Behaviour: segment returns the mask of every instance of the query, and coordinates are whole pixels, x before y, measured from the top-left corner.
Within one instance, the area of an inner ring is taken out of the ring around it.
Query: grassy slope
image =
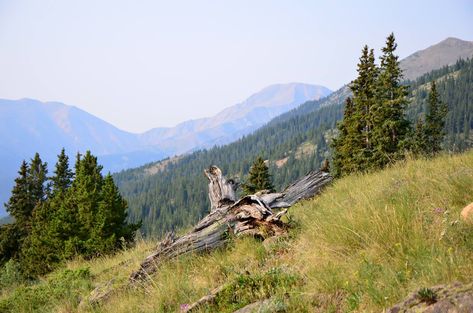
[[[12,312],[51,311],[65,312],[76,311],[80,297],[87,295],[94,286],[114,278],[114,286],[119,290],[101,307],[83,307],[79,311],[102,312],[177,312],[181,305],[193,302],[216,287],[225,284],[226,288],[213,306],[202,308],[201,312],[232,312],[246,303],[274,294],[274,305],[295,312],[335,312],[340,311],[377,312],[395,303],[416,288],[441,283],[472,280],[473,274],[473,227],[457,221],[462,207],[473,201],[473,151],[461,155],[440,157],[434,160],[419,160],[402,163],[379,173],[348,177],[338,181],[315,200],[307,201],[292,208],[290,219],[296,226],[288,237],[266,245],[250,238],[234,240],[230,248],[207,255],[185,257],[165,265],[145,288],[131,289],[122,288],[129,274],[152,247],[152,243],[142,242],[135,248],[111,257],[85,261],[78,260],[67,265],[68,269],[55,272],[35,287],[5,288],[0,298],[0,311],[11,308]]]

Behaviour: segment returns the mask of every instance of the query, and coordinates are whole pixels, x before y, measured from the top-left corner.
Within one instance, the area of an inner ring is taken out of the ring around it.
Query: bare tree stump
[[[209,197],[211,205],[211,212],[217,208],[224,206],[225,204],[229,204],[233,203],[237,200],[236,198],[235,191],[237,186],[233,180],[226,180],[219,168],[215,166],[212,166],[208,169],[204,170],[205,174],[209,180]]]
[[[211,203],[210,213],[201,220],[197,224],[189,233],[178,238],[172,233],[168,234],[161,242],[153,253],[144,260],[137,271],[133,272],[130,277],[131,282],[142,280],[155,272],[162,262],[190,253],[208,251],[224,246],[232,236],[248,235],[263,238],[284,234],[287,226],[279,220],[288,210],[283,210],[274,215],[272,208],[287,208],[299,200],[311,197],[320,192],[321,189],[333,179],[329,174],[318,171],[311,172],[292,184],[281,193],[269,193],[261,192],[254,195],[246,196],[235,202],[235,183],[230,180],[226,180],[218,166],[213,166],[204,172],[209,180],[209,196]]]

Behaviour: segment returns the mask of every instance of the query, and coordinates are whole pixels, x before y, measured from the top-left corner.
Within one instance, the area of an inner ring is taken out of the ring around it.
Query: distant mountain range
[[[229,143],[257,129],[279,114],[289,111],[307,100],[318,99],[332,93],[329,89],[321,86],[297,83],[271,85],[251,96],[243,102],[227,108],[213,117],[189,121],[170,128],[156,128],[141,134],[128,133],[76,107],[56,102],[41,102],[33,99],[7,100],[0,99],[0,204],[4,203],[8,199],[16,172],[22,160],[32,158],[35,152],[39,152],[43,159],[49,162],[51,169],[62,146],[72,157],[78,151],[82,152],[90,150],[99,157],[100,163],[104,165],[106,171],[114,172],[129,167],[134,167],[172,155],[185,153],[196,149]],[[0,205],[0,216],[4,214],[3,206]]]
[[[317,100],[328,95],[332,92],[327,87],[298,83],[291,83],[287,84],[278,84],[269,86],[254,94],[244,101],[240,103],[225,109],[213,117],[187,121],[170,128],[156,128],[139,135],[140,141],[144,146],[158,148],[176,154],[181,154],[195,149],[206,148],[231,142],[251,132],[265,124],[273,118],[296,107],[309,100]]]
[[[56,102],[42,102],[30,99],[12,100],[0,100],[0,216],[4,214],[2,203],[8,199],[15,176],[21,160],[31,158],[35,152],[39,152],[44,160],[48,161],[52,170],[56,156],[63,146],[71,156],[80,151],[90,150],[99,157],[99,162],[104,165],[106,171],[116,172],[122,169],[135,167],[170,156],[216,145],[224,145],[251,133],[282,113],[289,112],[281,118],[288,119],[291,115],[290,111],[301,104],[298,113],[303,112],[304,102],[330,96],[322,105],[327,106],[340,101],[350,91],[345,87],[332,94],[330,90],[322,86],[294,83],[269,86],[251,96],[247,100],[226,109],[212,117],[188,121],[171,128],[156,128],[140,134],[126,132],[90,114],[75,107]],[[424,50],[419,51],[401,61],[401,66],[407,79],[413,79],[427,72],[453,63],[460,57],[465,58],[473,56],[473,43],[454,38],[449,38]]]
[[[149,235],[163,235],[168,231],[188,227],[208,213],[207,180],[201,172],[212,163],[218,165],[227,176],[239,182],[244,182],[249,169],[256,157],[261,156],[268,160],[273,182],[276,190],[283,190],[286,185],[310,171],[320,167],[325,158],[330,157],[329,145],[333,138],[337,122],[342,118],[345,99],[350,95],[347,85],[318,101],[309,101],[292,110],[277,117],[251,134],[231,144],[170,159],[115,173],[114,178],[123,196],[128,201],[130,219],[135,222],[141,220],[143,224],[142,231]],[[427,89],[431,81],[436,80],[441,99],[448,103],[449,109],[446,119],[447,136],[444,143],[449,151],[461,151],[473,145],[473,130],[473,90],[471,84],[473,69],[473,60],[459,62],[443,69],[443,64],[438,64],[439,69],[432,71],[409,83],[408,92],[409,105],[405,115],[414,123],[425,113],[425,104],[428,94]]]

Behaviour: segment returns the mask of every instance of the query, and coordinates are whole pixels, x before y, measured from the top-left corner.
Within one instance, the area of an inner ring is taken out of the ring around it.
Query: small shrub
[[[432,304],[436,302],[437,302],[437,294],[432,289],[428,288],[422,288],[418,291],[417,295],[421,302],[424,302],[428,304]]]
[[[287,273],[278,268],[274,268],[264,273],[259,273],[252,275],[248,273],[238,275],[231,283],[226,286],[222,292],[218,294],[215,305],[217,306],[216,311],[222,312],[227,310],[231,312],[246,305],[256,301],[276,296],[282,296],[297,283],[300,279],[293,274]]]
[[[19,264],[12,260],[7,261],[5,264],[0,270],[0,290],[4,289],[5,288],[14,286],[24,282],[25,279],[21,273]]]

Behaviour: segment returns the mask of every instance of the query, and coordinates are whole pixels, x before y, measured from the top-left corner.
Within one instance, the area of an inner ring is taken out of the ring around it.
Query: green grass
[[[473,151],[461,155],[440,157],[433,160],[409,160],[377,173],[347,177],[337,181],[318,198],[298,204],[290,209],[290,220],[295,226],[288,236],[267,244],[251,238],[235,239],[227,249],[222,249],[209,254],[185,256],[165,264],[149,282],[138,288],[127,288],[127,278],[156,243],[140,241],[136,247],[113,256],[94,259],[90,261],[78,260],[68,263],[66,267],[44,278],[36,285],[3,287],[0,297],[0,311],[21,312],[178,312],[180,307],[194,302],[218,286],[224,285],[224,289],[213,304],[201,308],[199,312],[232,312],[246,304],[271,297],[272,311],[299,312],[379,312],[399,301],[414,290],[452,281],[469,281],[473,275],[473,226],[459,221],[459,213],[463,207],[473,201]],[[78,306],[81,299],[97,286],[112,280],[115,291],[101,306]],[[16,275],[11,267],[4,281]],[[432,296],[424,291],[427,300]]]

